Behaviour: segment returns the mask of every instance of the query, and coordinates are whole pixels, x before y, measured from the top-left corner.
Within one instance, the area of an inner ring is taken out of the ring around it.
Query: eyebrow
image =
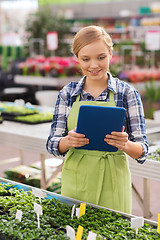
[[[83,55],[80,57],[89,57],[87,55]]]
[[[105,53],[102,53],[98,54],[98,56],[105,55],[107,54]],[[85,55],[80,56],[83,57],[88,57],[90,56]]]

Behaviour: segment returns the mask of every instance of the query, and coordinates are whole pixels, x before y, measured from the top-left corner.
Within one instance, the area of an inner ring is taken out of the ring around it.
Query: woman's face
[[[109,53],[109,50],[107,46],[103,40],[98,40],[85,46],[79,51],[78,55],[78,59],[83,75],[86,75],[88,80],[94,80],[92,81],[99,80],[97,81],[103,80],[101,81],[106,80],[107,76],[107,72],[109,69],[109,62],[113,54]]]

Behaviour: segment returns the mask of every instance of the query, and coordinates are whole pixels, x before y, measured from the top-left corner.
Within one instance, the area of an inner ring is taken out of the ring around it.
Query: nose
[[[90,66],[91,68],[95,68],[98,67],[98,63],[97,60],[92,60]]]

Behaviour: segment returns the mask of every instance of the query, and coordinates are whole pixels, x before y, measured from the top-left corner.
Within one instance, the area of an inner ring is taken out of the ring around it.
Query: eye
[[[85,59],[81,59],[86,62],[86,61],[90,60],[87,58],[83,58]]]
[[[101,56],[100,55],[99,60],[103,60],[105,57],[106,56]]]

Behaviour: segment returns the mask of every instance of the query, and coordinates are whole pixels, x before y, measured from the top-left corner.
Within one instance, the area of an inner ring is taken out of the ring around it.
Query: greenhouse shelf
[[[131,173],[132,174],[136,176],[138,176],[149,179],[153,180],[160,181],[160,162],[158,161],[151,160],[147,159],[144,164],[141,164],[137,163],[137,161],[128,156],[129,162]],[[156,145],[158,146],[151,146],[150,148],[150,152],[153,152],[156,148],[160,147],[160,145]]]
[[[146,127],[146,131],[147,139],[149,143],[150,147],[152,145],[157,145],[160,140],[160,121],[156,120],[149,119],[145,119]]]
[[[59,200],[63,203],[68,204],[66,205],[72,206],[73,204],[78,205],[83,202],[72,198],[66,197],[59,194],[57,194],[53,192],[51,192],[41,189],[41,191],[47,194],[47,198],[54,198]],[[31,191],[33,187],[31,186],[20,183],[3,178],[0,177],[0,182],[16,185],[17,188],[22,189],[26,191]],[[128,214],[114,210],[107,208],[92,204],[88,203],[86,203],[86,204],[95,208],[101,208],[117,213],[121,214],[121,216],[129,219],[137,217],[137,216],[129,214]],[[146,219],[144,219],[144,222],[157,227],[158,225],[158,223],[157,222]],[[35,188],[34,186],[34,189],[40,190],[39,188]]]
[[[73,81],[79,81],[81,77],[80,76],[76,77],[78,76],[71,77],[73,76],[67,77],[61,77],[57,78],[55,77],[51,77],[33,76],[28,76],[16,75],[14,78],[14,83],[17,84],[22,85],[37,86],[41,86],[56,87],[54,88],[60,89],[62,88],[69,83]]]
[[[128,156],[128,158],[131,174],[132,175],[140,177],[144,178],[143,179],[143,200],[132,182],[132,188],[136,198],[140,205],[143,210],[143,216],[147,218],[150,218],[151,214],[152,215],[150,211],[150,180],[160,181],[160,161],[156,161],[148,159],[142,164],[140,164],[134,159]],[[160,144],[157,144],[157,145],[149,147],[149,153],[151,153],[155,151],[156,149],[160,148]]]

